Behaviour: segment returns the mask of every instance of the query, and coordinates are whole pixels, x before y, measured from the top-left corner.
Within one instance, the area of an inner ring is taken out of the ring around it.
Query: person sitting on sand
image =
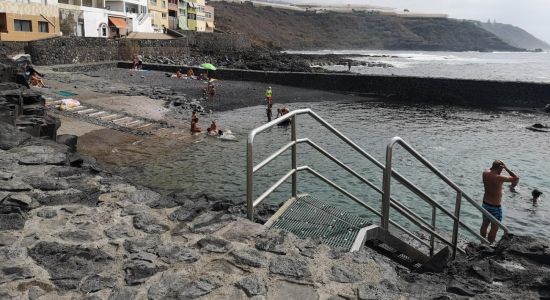
[[[189,77],[193,77],[194,75],[193,69],[191,68],[189,68],[187,72],[187,76]]]
[[[138,61],[137,56],[134,56],[132,63],[132,69],[134,70],[138,70]]]
[[[179,78],[183,78],[184,76],[184,75],[181,71],[181,69],[178,69],[176,73],[176,77]]]
[[[289,113],[289,109],[285,107],[281,107],[283,108],[278,108],[277,111],[277,119],[280,116],[282,116],[288,113]]]
[[[37,73],[33,73],[31,76],[30,83],[31,81],[31,85],[42,88],[45,86],[43,80]]]
[[[191,125],[191,132],[194,133],[198,133],[202,131],[202,129],[198,126],[198,122],[199,120],[200,119],[196,118],[192,120]]]

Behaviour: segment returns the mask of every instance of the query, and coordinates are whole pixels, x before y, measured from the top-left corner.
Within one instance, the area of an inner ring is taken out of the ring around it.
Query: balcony
[[[178,9],[178,5],[173,3],[168,3],[168,10],[177,11]]]

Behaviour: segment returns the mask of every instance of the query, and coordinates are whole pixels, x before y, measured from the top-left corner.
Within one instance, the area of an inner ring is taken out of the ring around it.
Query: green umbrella
[[[216,67],[210,63],[203,63],[205,64],[201,64],[200,66],[205,69],[214,71],[215,69],[216,71]]]

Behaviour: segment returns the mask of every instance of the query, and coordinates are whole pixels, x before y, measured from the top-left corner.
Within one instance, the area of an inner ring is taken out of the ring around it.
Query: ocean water
[[[482,173],[494,159],[501,159],[520,176],[519,193],[513,194],[506,190],[504,194],[504,222],[513,232],[549,237],[550,190],[548,186],[550,175],[550,139],[548,134],[529,131],[524,127],[537,123],[550,123],[550,115],[495,111],[431,105],[399,105],[373,101],[300,103],[289,104],[290,109],[311,108],[380,161],[384,161],[386,146],[392,137],[399,135],[480,203],[483,195]],[[244,201],[246,188],[246,139],[249,131],[265,122],[263,105],[214,114],[221,128],[230,128],[236,137],[236,141],[225,141],[203,135],[194,136],[192,145],[185,149],[165,149],[172,152],[169,160],[156,161],[153,165],[144,160],[140,175],[134,169],[121,167],[118,171],[147,186],[167,191],[182,189],[189,194],[204,192],[215,198]],[[324,129],[317,127],[312,118],[301,116],[297,119],[299,139],[307,136],[381,188],[382,172]],[[298,164],[311,166],[375,208],[380,208],[381,196],[332,162],[306,145],[298,145]],[[398,146],[394,155],[394,168],[452,212],[456,194]],[[377,221],[373,215],[313,176],[301,172],[298,178],[299,192],[306,192],[343,209]],[[277,126],[258,136],[254,155],[256,164],[290,140],[290,129]],[[286,153],[258,172],[255,177],[255,191],[258,196],[290,169],[290,153]],[[421,199],[398,185],[394,185],[392,191],[397,199],[429,221],[432,210]],[[468,204],[462,204],[463,220],[477,229],[481,220],[480,214]],[[285,183],[265,201],[278,204],[290,196],[290,185]],[[530,201],[532,188],[539,188],[544,194],[536,207]],[[450,230],[450,220],[438,212],[438,226]],[[392,211],[392,218],[414,230],[413,226]]]
[[[550,82],[550,52],[448,52],[403,51],[371,50],[358,50],[340,51],[327,50],[323,51],[287,51],[291,53],[320,54],[350,54],[363,56],[350,56],[349,58],[362,62],[381,62],[394,66],[390,68],[358,66],[353,66],[351,72],[363,74],[433,77],[493,80],[539,82]],[[334,66],[325,66],[326,69],[337,71],[348,71],[348,66],[338,65]]]

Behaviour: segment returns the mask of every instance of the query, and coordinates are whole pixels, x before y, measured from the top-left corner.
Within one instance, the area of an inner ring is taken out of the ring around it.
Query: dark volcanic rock
[[[253,276],[244,277],[237,282],[236,286],[244,290],[248,297],[252,297],[256,295],[267,295],[267,285],[263,279],[263,278],[257,275],[251,275]]]
[[[361,300],[382,299],[394,300],[395,299],[400,299],[399,290],[392,284],[388,280],[384,280],[377,284],[360,284],[357,288],[357,298]],[[425,295],[419,294],[423,296],[419,297],[421,298]],[[440,299],[438,298],[432,298],[435,299]]]
[[[36,198],[39,203],[43,205],[49,205],[53,206],[57,205],[76,204],[80,204],[88,206],[96,206],[98,202],[98,195],[96,194],[85,193],[82,191],[72,188],[66,190],[50,191],[42,193],[36,195]]]
[[[126,250],[131,253],[136,253],[145,251],[151,253],[156,253],[156,248],[162,244],[161,240],[159,235],[150,235],[148,236],[124,241],[123,245]]]
[[[20,156],[19,163],[25,165],[38,165],[42,164],[53,165],[65,165],[67,162],[67,157],[66,153],[59,152],[58,150],[48,146],[27,146],[22,148],[17,152]]]
[[[166,268],[158,264],[156,260],[156,256],[150,253],[140,252],[142,253],[132,254],[127,261],[123,264],[123,269],[125,272],[125,280],[128,285],[136,285],[145,282],[148,278],[152,276],[158,272],[163,270]]]
[[[284,231],[268,231],[264,236],[257,240],[255,246],[258,250],[271,252],[277,254],[285,255],[287,253],[288,247],[285,243],[288,233]]]
[[[81,280],[80,290],[84,293],[91,293],[107,288],[112,288],[115,284],[116,280],[113,278],[109,277],[105,277],[98,275],[93,275],[85,278]]]
[[[232,246],[231,242],[227,241],[226,240],[213,237],[207,237],[198,241],[197,243],[201,249],[201,251],[204,251],[220,253],[224,253],[228,251],[232,248]]]
[[[113,259],[107,254],[99,249],[91,248],[87,248],[75,245],[66,245],[53,242],[40,242],[29,250],[29,254],[36,262],[47,270],[50,275],[51,280],[61,289],[76,289],[81,279],[86,276],[99,273],[105,268],[109,266]]]
[[[24,191],[28,191],[32,189],[32,186],[18,179],[13,178],[15,179],[8,180],[4,180],[0,181],[0,191],[19,192]]]
[[[342,283],[351,283],[356,282],[361,280],[361,277],[357,274],[355,273],[351,270],[343,266],[337,265],[336,265],[332,267],[330,276],[331,280]]]
[[[154,284],[149,288],[147,296],[150,300],[159,299],[195,299],[208,294],[219,287],[219,283],[211,278],[204,277],[194,281],[183,277],[180,275],[169,273],[164,273],[159,282]]]
[[[200,258],[200,254],[194,249],[185,247],[181,247],[177,245],[162,245],[157,248],[157,254],[160,258],[164,262],[169,264],[179,262],[185,262],[189,263],[196,262]]]
[[[24,228],[27,216],[27,215],[20,207],[0,205],[0,230],[19,230]]]
[[[512,255],[526,258],[538,263],[550,266],[550,241],[546,240],[538,239],[534,237],[509,235],[502,238],[497,245],[497,251]]]
[[[31,138],[29,134],[20,132],[14,126],[10,126],[3,124],[0,128],[0,150],[9,150],[20,145]]]
[[[53,218],[57,216],[57,213],[54,209],[50,209],[46,208],[37,212],[37,216],[45,219],[49,219]]]
[[[153,234],[157,234],[162,233],[169,230],[169,226],[161,221],[157,218],[149,213],[141,213],[133,216],[133,221],[134,227],[143,231],[147,233]]]
[[[135,234],[130,226],[126,224],[116,224],[109,228],[105,230],[104,229],[104,234],[110,238],[114,239],[125,238],[130,238],[135,236]]]
[[[237,264],[259,268],[267,267],[268,261],[266,257],[263,253],[253,249],[245,249],[243,250],[237,250],[231,253],[234,259]]]
[[[137,293],[137,291],[128,287],[118,287],[114,288],[109,296],[108,300],[122,300],[135,299],[135,297]]]
[[[29,267],[23,266],[14,266],[12,267],[4,267],[0,269],[0,284],[17,280],[28,279],[34,277]]]
[[[204,211],[204,208],[190,208],[182,206],[177,209],[169,215],[169,219],[173,221],[182,221],[184,222],[191,221],[203,211]]]
[[[270,261],[269,269],[270,273],[298,279],[308,279],[312,276],[307,262],[298,259],[286,257],[279,257]]]
[[[232,216],[221,212],[216,213],[212,212],[207,212],[195,218],[189,225],[192,232],[197,233],[212,233],[220,229],[226,225],[232,220]]]
[[[47,190],[61,190],[69,188],[69,184],[65,179],[40,176],[29,176],[24,179],[24,181],[36,189]]]

